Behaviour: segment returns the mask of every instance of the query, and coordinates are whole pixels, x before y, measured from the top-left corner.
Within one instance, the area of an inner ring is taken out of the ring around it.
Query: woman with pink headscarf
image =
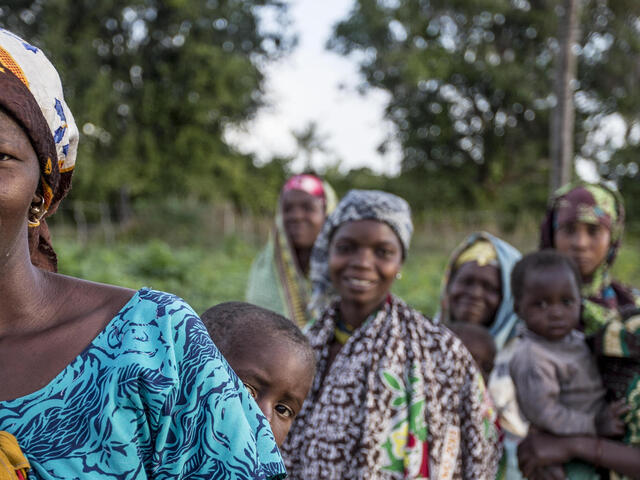
[[[327,214],[333,210],[337,202],[335,192],[328,183],[311,174],[302,174],[291,177],[283,186],[279,199],[273,231],[266,246],[255,260],[251,268],[246,296],[248,302],[273,310],[288,318],[301,327],[305,326],[312,315],[307,309],[310,293],[310,286],[308,278],[311,249],[321,229]]]

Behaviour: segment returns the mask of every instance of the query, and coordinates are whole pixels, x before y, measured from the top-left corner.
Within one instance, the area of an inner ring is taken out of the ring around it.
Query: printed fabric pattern
[[[640,446],[640,309],[627,319],[623,321],[615,320],[610,322],[590,339],[591,346],[596,356],[604,385],[608,392],[608,400],[612,401],[624,397],[631,408],[630,412],[624,417],[626,428],[624,439],[625,443]]]
[[[127,480],[140,479],[280,479],[286,476],[283,464],[267,421],[211,340],[199,318],[185,302],[172,295],[148,289],[139,290],[119,313],[81,354],[44,388],[18,399],[0,402],[0,428],[16,436],[32,468],[29,478],[37,480],[107,478]]]
[[[491,479],[495,476],[502,449],[495,424],[496,414],[482,380],[469,353],[449,330],[432,322],[397,298],[392,298],[376,315],[352,334],[327,369],[328,359],[338,313],[334,303],[307,331],[319,361],[316,376],[310,393],[293,425],[282,451],[291,478],[308,480],[329,478],[370,479]]]

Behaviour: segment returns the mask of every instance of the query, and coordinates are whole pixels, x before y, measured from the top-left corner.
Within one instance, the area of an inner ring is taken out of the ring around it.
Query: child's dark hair
[[[494,338],[492,337],[487,328],[480,325],[464,322],[456,322],[448,325],[448,328],[460,338],[465,345],[472,342],[478,342],[484,345],[490,349],[493,356],[496,354],[496,346]]]
[[[298,347],[315,371],[315,357],[314,352],[307,338],[293,322],[281,315],[272,311],[249,303],[233,301],[215,305],[204,312],[201,317],[213,341],[224,356],[229,356],[233,350],[240,347],[241,342],[249,335],[271,335],[285,338]]]
[[[527,254],[518,261],[514,267],[511,274],[511,290],[515,302],[522,298],[526,275],[532,271],[536,271],[553,267],[564,267],[568,269],[574,277],[579,291],[581,287],[581,278],[579,270],[573,260],[569,257],[553,249],[546,249]]]

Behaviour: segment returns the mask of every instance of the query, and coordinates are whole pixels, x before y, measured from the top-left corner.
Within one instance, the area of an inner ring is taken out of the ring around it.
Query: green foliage
[[[451,0],[357,0],[348,16],[336,25],[328,46],[338,53],[351,56],[358,61],[367,88],[380,88],[391,94],[385,114],[395,125],[403,155],[401,179],[397,181],[414,207],[420,210],[432,205],[491,206],[510,211],[543,207],[548,187],[548,143],[550,110],[555,102],[552,96],[553,59],[556,51],[559,1]],[[576,103],[576,141],[583,156],[596,159],[600,147],[587,137],[609,114],[618,113],[631,122],[638,119],[640,96],[635,88],[640,47],[640,3],[632,0],[588,0],[582,2],[581,35]]]
[[[168,244],[159,240],[150,240],[138,244],[124,243],[112,246],[93,243],[84,247],[72,241],[57,242],[56,247],[60,260],[59,266],[61,273],[105,283],[115,284],[135,289],[145,286],[170,292],[185,298],[198,313],[215,304],[232,299],[243,299],[250,265],[256,250],[239,241],[230,241],[214,250],[202,246],[192,247],[172,247]]]
[[[0,25],[18,33],[44,49],[61,74],[66,97],[82,133],[77,174],[72,198],[115,203],[123,191],[135,198],[163,198],[169,194],[185,194],[209,200],[232,199],[237,206],[257,208],[257,202],[269,203],[272,195],[261,196],[265,176],[267,185],[280,182],[284,174],[280,163],[269,169],[257,169],[249,156],[238,154],[224,141],[223,134],[226,125],[248,120],[263,103],[263,76],[261,68],[265,63],[286,54],[295,42],[286,29],[286,5],[279,0],[209,0],[205,1],[121,0],[97,2],[93,0],[16,0],[7,5],[0,0]],[[273,12],[278,25],[274,32],[259,26],[259,15],[266,10]]]
[[[207,239],[194,239],[194,246],[173,246],[161,240],[123,241],[113,245],[105,245],[95,240],[83,247],[71,238],[62,236],[59,231],[53,231],[54,245],[59,256],[59,265],[61,273],[96,281],[120,285],[135,289],[147,286],[177,294],[189,302],[199,314],[216,303],[233,300],[243,300],[250,266],[259,248],[237,237],[229,237],[215,246],[206,246]],[[456,242],[441,242],[435,246],[427,246],[423,240],[414,246],[402,270],[402,278],[395,281],[393,291],[411,305],[429,316],[433,316],[438,309],[442,277],[451,250]],[[640,286],[640,242],[635,238],[626,240],[614,268],[614,277],[636,287]],[[464,234],[461,229],[455,236],[460,239]],[[529,246],[518,245],[528,252]]]

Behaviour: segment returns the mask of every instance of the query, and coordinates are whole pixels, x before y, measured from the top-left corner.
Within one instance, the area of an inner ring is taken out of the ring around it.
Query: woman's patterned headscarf
[[[594,184],[585,182],[575,182],[566,185],[557,190],[552,198],[545,218],[542,224],[540,248],[555,248],[554,241],[554,235],[557,228],[567,223],[579,222],[602,225],[610,231],[611,237],[611,245],[605,262],[608,268],[612,264],[619,248],[624,228],[624,207],[620,193],[603,183]]]
[[[610,246],[604,262],[598,268],[594,274],[592,283],[583,285],[583,294],[591,296],[601,289],[607,281],[608,272],[616,257],[621,241],[624,228],[624,207],[620,193],[603,183],[594,184],[580,181],[568,184],[558,189],[552,198],[545,218],[542,223],[541,230],[540,248],[555,248],[554,235],[557,229],[566,223],[581,222],[601,225],[610,231]]]
[[[31,45],[9,31],[0,28],[0,108],[13,118],[23,129],[28,136],[38,158],[40,166],[40,180],[37,192],[44,198],[45,217],[53,214],[62,199],[67,193],[71,184],[71,178],[75,164],[79,134],[73,117],[64,99],[61,82],[58,73],[40,49]],[[39,226],[29,226],[29,245],[32,263],[41,268],[53,271],[57,270],[57,259],[50,242],[49,231],[45,221],[41,221]]]
[[[312,298],[310,304],[310,311],[317,313],[328,304],[334,293],[330,278],[328,265],[330,241],[338,227],[347,222],[370,219],[386,223],[396,234],[403,248],[403,259],[406,258],[413,229],[410,207],[405,200],[397,196],[386,192],[373,190],[350,190],[340,202],[334,211],[330,214],[325,222],[322,230],[315,242],[311,256],[311,264]]]
[[[609,272],[620,246],[624,225],[624,208],[622,198],[618,192],[603,183],[594,184],[583,182],[575,182],[567,185],[558,190],[551,200],[549,208],[541,227],[540,248],[554,248],[554,234],[557,228],[566,223],[573,222],[582,222],[601,225],[610,231],[610,245],[606,258],[593,274],[590,283],[583,283],[581,294],[583,298],[582,305],[582,326],[587,334],[592,333],[611,321],[619,318],[621,309],[631,306],[640,306],[640,296],[638,292],[612,279]]]

